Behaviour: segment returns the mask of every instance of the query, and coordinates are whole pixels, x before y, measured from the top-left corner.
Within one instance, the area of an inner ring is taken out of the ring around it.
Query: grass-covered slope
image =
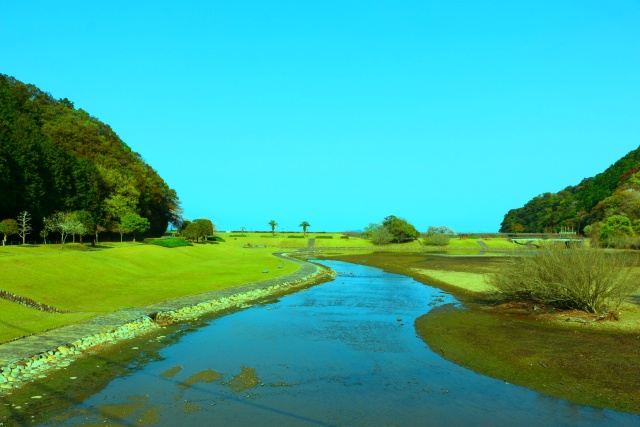
[[[245,249],[235,244],[202,244],[168,250],[158,246],[138,244],[113,244],[97,250],[67,250],[60,250],[60,246],[16,246],[0,248],[0,269],[3,273],[2,289],[72,313],[68,314],[49,314],[4,301],[0,309],[0,341],[78,321],[88,317],[128,307],[149,305],[161,301],[262,280],[292,273],[300,267],[296,264],[274,257],[271,249]]]

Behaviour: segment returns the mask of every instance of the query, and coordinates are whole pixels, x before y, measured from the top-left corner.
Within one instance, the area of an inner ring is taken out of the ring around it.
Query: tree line
[[[152,167],[143,161],[141,156],[124,143],[110,127],[81,109],[76,109],[73,103],[66,98],[57,100],[47,93],[30,84],[25,84],[12,77],[0,74],[0,188],[2,192],[0,199],[0,219],[16,219],[21,212],[28,212],[31,217],[31,227],[38,230],[49,230],[52,226],[45,221],[56,213],[58,220],[63,213],[85,212],[85,221],[90,216],[96,227],[111,232],[133,215],[146,219],[149,225],[147,231],[154,235],[161,235],[170,223],[179,223],[181,213],[179,200],[175,190],[171,189]]]
[[[633,150],[595,177],[584,179],[579,185],[567,187],[556,193],[545,193],[535,197],[520,208],[510,210],[505,216],[500,228],[500,232],[509,233],[539,233],[543,232],[550,233],[558,232],[562,228],[573,228],[581,232],[588,231],[592,233],[594,228],[599,229],[607,223],[612,216],[624,216],[632,223],[640,219],[640,147]]]
[[[99,243],[99,234],[108,230],[96,222],[89,212],[83,210],[66,212],[58,211],[44,218],[42,228],[38,234],[46,245],[50,233],[58,233],[63,249],[69,235],[73,236],[74,243],[76,235],[82,244],[83,236],[91,235],[94,244]],[[16,219],[5,219],[0,222],[0,232],[3,236],[1,245],[6,246],[8,236],[17,235],[21,238],[22,244],[27,244],[27,238],[34,230],[31,224],[32,219],[29,212],[25,211],[19,213]],[[143,233],[149,230],[150,224],[148,220],[135,213],[124,214],[120,221],[111,224],[111,231],[119,234],[122,242],[124,234],[133,234],[134,243],[138,233]]]

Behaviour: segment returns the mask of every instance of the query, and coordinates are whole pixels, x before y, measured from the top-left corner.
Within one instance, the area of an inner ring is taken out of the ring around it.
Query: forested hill
[[[168,223],[176,220],[179,213],[179,202],[176,192],[170,188],[152,167],[147,164],[121,140],[109,126],[80,109],[75,109],[73,103],[66,99],[56,100],[49,94],[32,85],[23,83],[12,77],[0,74],[0,219],[15,218],[24,210],[31,215],[35,237],[42,226],[42,220],[56,211],[87,211],[102,227],[108,227],[126,213],[132,212],[150,220],[150,234],[158,235],[166,230]]]
[[[584,179],[579,185],[567,187],[558,193],[544,193],[527,202],[524,207],[510,210],[505,216],[501,226],[500,232],[557,232],[562,227],[573,227],[581,231],[588,225],[603,221],[612,216],[619,215],[627,217],[632,221],[640,219],[640,146],[626,155],[595,177]]]

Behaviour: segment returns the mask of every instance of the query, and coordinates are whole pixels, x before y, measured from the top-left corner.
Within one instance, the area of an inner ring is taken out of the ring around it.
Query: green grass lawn
[[[80,322],[94,316],[93,313],[52,314],[32,309],[16,303],[0,299],[0,343],[46,330],[57,328],[63,326]]]
[[[221,233],[217,235],[229,242],[233,241],[240,244],[263,245],[276,248],[307,248],[309,239],[315,238],[315,242],[314,247],[319,248],[344,247],[369,247],[373,246],[370,240],[366,239],[351,237],[348,239],[341,238],[343,233],[314,233],[308,232],[306,237],[303,237],[303,233],[295,233],[286,232],[282,233],[276,233],[274,236],[268,233],[244,233],[244,237],[239,233],[230,233],[232,234]],[[296,238],[290,238],[287,236],[296,236]]]
[[[294,272],[299,268],[297,264],[284,261],[272,255],[273,249],[263,248],[246,249],[232,240],[221,244],[197,244],[193,246],[168,249],[152,245],[125,243],[110,244],[96,250],[80,245],[66,245],[64,251],[57,245],[8,247],[0,249],[0,269],[3,279],[0,288],[75,314],[48,314],[11,303],[0,310],[0,341],[25,335],[25,330],[33,332],[75,322],[89,317],[132,306],[143,306],[166,300],[267,279]]]

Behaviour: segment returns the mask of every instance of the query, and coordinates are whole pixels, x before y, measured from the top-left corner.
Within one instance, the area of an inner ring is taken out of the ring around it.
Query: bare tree
[[[30,225],[31,216],[27,211],[23,211],[19,213],[17,218],[18,226],[18,234],[22,239],[22,243],[25,244],[26,242],[26,236],[32,231],[32,227]]]

